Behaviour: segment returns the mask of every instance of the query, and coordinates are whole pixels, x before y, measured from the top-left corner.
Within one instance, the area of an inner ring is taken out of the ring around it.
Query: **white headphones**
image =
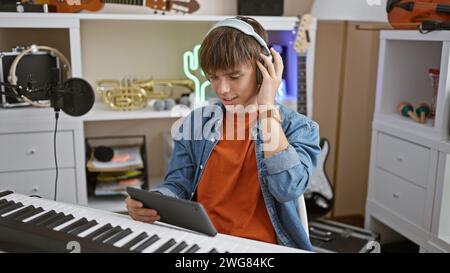
[[[71,69],[70,64],[66,57],[62,53],[56,49],[48,46],[43,46],[31,45],[30,47],[19,54],[14,60],[11,65],[9,73],[8,80],[12,85],[17,85],[18,79],[16,73],[17,66],[20,60],[27,54],[36,52],[40,50],[48,51],[53,56],[57,56],[61,62],[59,66],[63,66],[66,71],[66,77],[67,79],[71,78]],[[38,107],[50,107],[50,104],[46,103],[38,103],[29,99],[21,94],[20,98],[33,106]]]
[[[251,25],[244,21],[240,19],[236,18],[227,18],[215,24],[208,32],[205,37],[213,30],[222,27],[230,27],[238,30],[245,34],[254,38],[261,46],[263,50],[263,54],[269,57],[271,62],[273,61],[272,55],[269,49],[267,44],[261,36],[257,33],[255,31]],[[262,74],[257,67],[257,79],[258,83],[262,83]]]

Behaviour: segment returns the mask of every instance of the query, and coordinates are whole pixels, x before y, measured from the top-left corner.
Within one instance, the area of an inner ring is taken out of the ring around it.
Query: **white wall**
[[[335,21],[342,21],[347,20],[347,21],[370,22],[387,22],[386,4],[388,0],[338,0],[340,1],[332,0],[315,0],[311,10],[311,14],[320,20]]]
[[[201,15],[237,15],[237,0],[197,0],[201,8],[194,14]],[[309,11],[312,5],[313,0],[284,0],[284,15],[289,16],[295,16]],[[153,14],[154,10],[147,8],[123,5],[113,4],[106,4],[104,8],[98,12],[105,13],[126,13],[149,14]]]

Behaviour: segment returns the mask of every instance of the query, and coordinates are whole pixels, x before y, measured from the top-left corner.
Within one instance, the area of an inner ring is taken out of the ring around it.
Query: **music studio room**
[[[163,0],[49,0],[35,1],[0,0],[0,252],[255,253],[445,253],[450,251],[450,0]]]

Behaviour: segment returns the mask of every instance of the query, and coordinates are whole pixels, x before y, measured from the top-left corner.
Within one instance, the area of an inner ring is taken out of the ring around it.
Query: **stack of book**
[[[141,188],[145,182],[145,173],[144,166],[139,146],[134,146],[132,147],[111,147],[114,152],[113,158],[107,162],[100,161],[93,156],[91,156],[87,163],[87,168],[89,172],[96,173],[95,178],[95,185],[94,196],[127,195],[126,191],[126,187],[130,187]]]

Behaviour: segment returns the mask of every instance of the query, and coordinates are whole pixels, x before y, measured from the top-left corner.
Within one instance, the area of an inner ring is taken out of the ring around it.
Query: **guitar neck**
[[[172,11],[184,13],[192,13],[198,10],[200,6],[196,0],[183,0],[179,1],[163,0],[100,0],[101,3],[112,4],[135,5],[133,6],[143,6],[158,10],[165,12],[166,11]]]
[[[297,105],[297,109],[300,114],[307,115],[307,91],[306,70],[306,55],[304,54],[299,54],[298,57],[298,92]]]
[[[101,0],[102,3],[113,4],[133,5],[138,6],[144,6],[146,2],[146,0]]]

